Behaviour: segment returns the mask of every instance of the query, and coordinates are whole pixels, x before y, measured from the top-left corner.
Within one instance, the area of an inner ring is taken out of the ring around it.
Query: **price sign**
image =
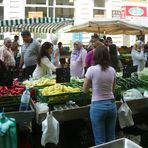
[[[56,71],[56,83],[59,83],[70,82],[70,68],[57,68]]]
[[[122,77],[124,78],[131,77],[131,75],[133,72],[137,72],[137,66],[124,66],[123,69],[123,76]]]

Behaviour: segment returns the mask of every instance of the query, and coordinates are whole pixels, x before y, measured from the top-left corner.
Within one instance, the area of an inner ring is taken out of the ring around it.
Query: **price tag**
[[[56,71],[56,83],[59,83],[70,82],[70,68],[57,68]]]
[[[137,72],[137,66],[124,66],[123,69],[123,76],[121,77],[126,78],[131,77],[131,75],[133,72]]]

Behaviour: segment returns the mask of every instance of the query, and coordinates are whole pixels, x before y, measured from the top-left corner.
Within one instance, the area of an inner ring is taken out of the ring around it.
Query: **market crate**
[[[42,89],[37,89],[36,91],[36,95],[37,101],[44,103],[53,104],[58,104],[65,103],[71,100],[75,102],[79,105],[83,105],[84,101],[84,99],[85,99],[87,98],[83,98],[83,93],[82,91],[78,92],[70,92],[55,94],[53,95],[43,96],[40,91]],[[73,88],[81,88],[78,85],[74,84],[67,83],[65,84],[60,84],[62,85],[69,86]]]
[[[81,94],[83,94],[81,92],[75,93],[62,93],[54,95],[44,96],[43,96],[39,90],[37,90],[36,95],[36,97],[39,102],[51,104],[56,104],[65,103],[70,100],[73,100],[74,101],[80,98],[81,98]]]
[[[15,96],[0,96],[0,109],[6,111],[4,112],[15,111],[19,110],[20,101],[21,99],[21,95],[17,95]]]

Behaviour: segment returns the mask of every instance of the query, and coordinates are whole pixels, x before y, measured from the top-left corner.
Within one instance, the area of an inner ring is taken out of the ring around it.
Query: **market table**
[[[32,121],[35,116],[35,112],[33,110],[29,110],[27,111],[18,111],[10,112],[6,112],[6,116],[8,117],[15,118],[16,119],[16,123],[21,124],[32,122]]]
[[[73,108],[71,108],[55,110],[52,111],[54,117],[60,122],[62,122],[72,120],[84,118],[88,118],[89,114],[89,108],[90,106],[88,105],[84,105],[86,106],[77,106]],[[148,98],[141,98],[143,99],[138,99],[126,101],[133,113],[133,115],[135,115],[142,112],[142,113],[146,110],[148,110]],[[46,117],[46,113],[38,114],[37,114],[36,110],[35,112],[37,115],[36,115],[38,118],[38,123],[41,124],[41,123]],[[118,108],[120,107],[121,103],[120,101],[116,101],[117,107]],[[33,108],[35,109],[33,105],[32,103]]]

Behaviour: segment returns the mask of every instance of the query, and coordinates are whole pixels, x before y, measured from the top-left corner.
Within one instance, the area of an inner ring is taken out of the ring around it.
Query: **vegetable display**
[[[14,79],[13,84],[12,86],[0,86],[0,96],[10,96],[22,94],[25,88],[25,86],[18,83],[19,82],[15,80]]]

